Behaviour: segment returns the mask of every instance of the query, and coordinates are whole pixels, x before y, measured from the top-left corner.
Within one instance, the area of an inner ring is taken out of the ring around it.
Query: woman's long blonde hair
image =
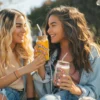
[[[27,28],[26,33],[24,38],[24,42],[20,43],[21,44],[16,44],[15,49],[14,47],[14,51],[16,55],[19,60],[22,59],[24,59],[26,61],[32,60],[33,56],[32,40],[31,35],[30,24],[26,16],[20,12],[14,9],[5,9],[1,11],[0,12],[0,72],[1,70],[0,75],[4,73],[4,70],[6,66],[10,64],[9,61],[9,52],[11,48],[12,39],[12,35],[16,27],[16,18],[20,17],[18,16],[23,16],[25,18],[26,22],[26,26]]]

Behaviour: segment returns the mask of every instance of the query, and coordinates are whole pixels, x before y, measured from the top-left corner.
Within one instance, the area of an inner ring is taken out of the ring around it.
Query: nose
[[[48,33],[49,35],[51,31],[50,26],[47,31]]]
[[[22,27],[22,33],[25,33],[26,31],[26,27]]]

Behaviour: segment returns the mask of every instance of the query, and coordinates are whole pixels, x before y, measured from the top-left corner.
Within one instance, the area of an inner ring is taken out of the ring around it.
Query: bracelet
[[[20,75],[17,69],[15,72],[14,70],[14,74],[16,77],[18,79]]]
[[[15,72],[14,73],[14,75],[16,76],[17,80],[18,78]]]

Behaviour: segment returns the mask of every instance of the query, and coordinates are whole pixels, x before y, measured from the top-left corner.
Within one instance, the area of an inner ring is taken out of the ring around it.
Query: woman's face
[[[48,20],[48,25],[49,27],[47,31],[51,38],[51,42],[54,43],[59,43],[64,39],[65,39],[64,33],[61,21],[60,22],[59,18],[53,15],[51,15]]]
[[[14,44],[18,43],[22,43],[24,40],[24,36],[26,32],[27,27],[26,26],[26,22],[23,16],[19,16],[16,20],[16,27],[13,33],[13,39],[12,43]]]

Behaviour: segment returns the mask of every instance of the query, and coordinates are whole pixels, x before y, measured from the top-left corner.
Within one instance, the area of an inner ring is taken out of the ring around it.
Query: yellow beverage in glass
[[[47,37],[47,35],[41,35],[43,36],[38,36],[37,39],[36,44],[37,50],[37,54],[44,53],[45,55],[46,60],[49,60],[49,43]]]

